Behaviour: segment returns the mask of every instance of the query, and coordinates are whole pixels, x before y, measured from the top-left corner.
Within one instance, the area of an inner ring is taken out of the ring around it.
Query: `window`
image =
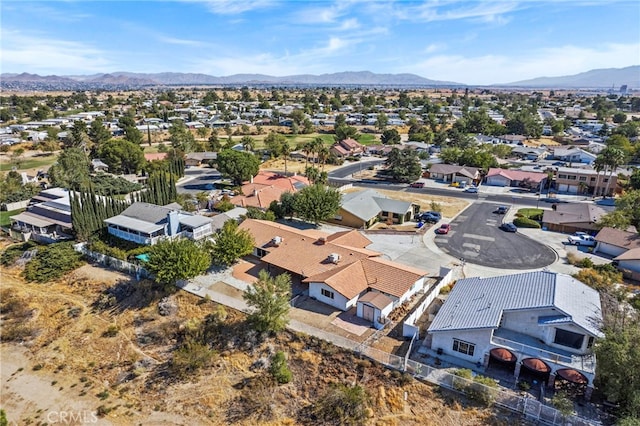
[[[453,350],[464,354],[469,356],[473,356],[475,348],[475,345],[473,344],[456,339],[453,339]]]
[[[579,176],[579,181],[586,181],[586,176],[581,176],[580,178]]]
[[[567,175],[565,174],[559,174],[559,179],[567,179]]]
[[[334,292],[328,290],[323,288],[321,291],[321,294],[325,297],[329,298],[330,299],[334,299]]]
[[[603,181],[605,183],[607,183],[609,180],[609,178],[604,178]]]
[[[567,177],[569,178],[567,179],[571,180],[575,180],[578,178],[574,175],[571,175]]]
[[[267,253],[268,252],[263,249],[259,248],[257,248],[256,251],[257,256],[260,258],[264,257]]]
[[[591,182],[595,182],[596,178],[595,177],[591,177],[590,180]]]
[[[560,329],[556,329],[554,343],[571,348],[580,349],[582,346],[584,338],[584,335],[565,330]]]
[[[594,343],[594,337],[592,336],[590,336],[588,340],[587,348],[592,348]]]

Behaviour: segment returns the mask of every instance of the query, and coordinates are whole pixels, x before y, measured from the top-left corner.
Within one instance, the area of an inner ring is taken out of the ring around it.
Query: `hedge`
[[[533,220],[523,217],[516,217],[513,222],[517,227],[528,228],[539,228],[541,227],[539,223]]]

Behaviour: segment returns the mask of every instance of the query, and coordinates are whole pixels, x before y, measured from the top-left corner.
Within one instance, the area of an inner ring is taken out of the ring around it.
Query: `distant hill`
[[[504,84],[502,86],[554,88],[609,88],[613,87],[618,88],[622,85],[628,85],[629,88],[640,88],[640,65],[622,68],[596,69],[574,75],[554,77],[541,77],[533,79]]]
[[[222,85],[245,84],[312,85],[375,85],[406,86],[464,86],[460,83],[427,79],[413,74],[378,74],[366,71],[358,72],[345,72],[317,75],[296,75],[279,77],[260,74],[240,74],[218,77],[205,74],[193,73],[175,73],[171,72],[157,73],[143,73],[117,72],[105,74],[40,77],[32,74],[1,74],[3,82],[12,83],[28,82],[33,83],[46,83],[63,82],[67,84],[75,82],[82,86],[134,86],[157,85]]]

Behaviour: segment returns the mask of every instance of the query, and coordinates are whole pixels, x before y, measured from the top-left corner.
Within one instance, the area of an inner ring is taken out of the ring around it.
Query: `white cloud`
[[[23,34],[19,31],[3,28],[0,42],[2,46],[2,72],[21,72],[26,71],[33,72],[62,74],[67,73],[102,72],[113,67],[113,62],[107,58],[107,53],[101,50],[81,42],[55,39],[43,34],[36,36]]]
[[[637,64],[638,53],[640,49],[640,43],[633,44],[606,44],[590,47],[582,47],[569,45],[531,50],[515,56],[493,55],[476,56],[476,57],[457,55],[437,55],[420,62],[398,68],[395,72],[412,72],[431,79],[451,81],[468,84],[478,84],[485,85],[497,83],[507,83],[544,76],[556,76],[571,75],[599,68],[619,68]]]
[[[348,31],[360,28],[360,24],[356,18],[352,18],[350,19],[344,20],[337,29],[337,30],[342,31]]]
[[[432,43],[425,47],[426,48],[422,52],[426,54],[431,54],[444,49],[445,45],[441,43]]]
[[[203,2],[209,11],[215,14],[226,15],[234,15],[258,9],[262,9],[270,7],[276,3],[272,0],[207,0]],[[191,0],[193,1],[200,2],[199,0]]]
[[[426,22],[460,20],[476,20],[484,22],[503,24],[509,20],[503,14],[515,11],[522,7],[520,2],[506,1],[488,2],[484,1],[470,2],[461,2],[454,0],[452,1],[433,1],[425,2],[417,6],[413,3],[404,3],[398,2],[393,4],[392,13],[394,17],[401,20],[405,20]]]

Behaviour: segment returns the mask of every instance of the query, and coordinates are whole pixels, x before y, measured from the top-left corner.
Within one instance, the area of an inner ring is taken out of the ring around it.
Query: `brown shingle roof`
[[[640,248],[640,234],[608,227],[603,227],[595,237],[596,241],[601,242],[630,250],[636,248]]]
[[[559,224],[568,223],[596,223],[606,212],[605,210],[598,206],[582,203],[573,203],[569,204],[558,204],[555,211],[544,210],[542,222],[545,223]]]
[[[454,165],[438,163],[431,166],[429,170],[430,173],[445,174],[445,175],[454,173],[473,179],[477,178],[479,172],[477,168],[465,166]]]
[[[640,258],[640,248],[635,248],[629,250],[622,254],[616,257],[614,260],[639,260]]]
[[[327,237],[327,241],[344,246],[357,247],[364,248],[373,242],[367,238],[359,232],[355,230],[348,230],[334,233]]]
[[[393,301],[382,293],[374,291],[368,292],[358,299],[358,303],[359,302],[367,303],[381,310],[383,309],[393,302]]]

